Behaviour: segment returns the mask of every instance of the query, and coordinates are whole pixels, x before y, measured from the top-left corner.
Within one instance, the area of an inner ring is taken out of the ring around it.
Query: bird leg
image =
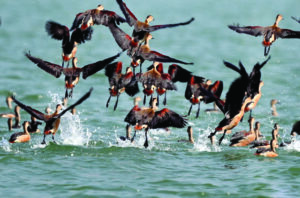
[[[188,117],[190,115],[192,108],[193,104],[191,104],[191,105],[188,112]]]
[[[72,98],[73,91],[73,87],[69,93],[69,97]]]
[[[227,129],[225,129],[222,136],[219,140],[219,144],[220,146],[226,134]]]
[[[44,134],[43,140],[41,144],[46,144],[45,140],[46,134]]]
[[[149,102],[149,106],[152,106],[152,101],[153,99],[152,94],[151,94]]]
[[[118,104],[119,96],[119,92],[117,95],[117,99],[114,106],[114,112],[116,109]]]
[[[159,94],[157,94],[157,106],[159,106]]]
[[[106,104],[106,108],[108,108],[111,97],[111,93],[108,99]]]
[[[62,66],[64,69],[64,60],[62,60]]]
[[[8,128],[10,132],[12,129],[13,121],[12,123],[12,118],[8,118]]]
[[[56,142],[54,138],[54,134],[52,134],[52,139],[55,144],[56,144]]]
[[[252,108],[250,111],[249,119],[252,118]]]
[[[140,76],[142,73],[142,61],[140,64]]]
[[[196,118],[200,117],[199,116],[200,108],[200,101],[198,104],[197,114],[196,112]]]
[[[214,132],[210,133],[211,134],[207,137],[210,139],[212,146],[214,143],[214,137],[217,131],[215,130]]]
[[[264,49],[264,56],[267,56],[268,55],[270,50],[270,46],[266,47]]]
[[[163,102],[164,105],[168,104],[167,103],[166,94],[168,92],[165,92],[165,96]]]
[[[68,90],[66,88],[65,97],[66,98],[68,98]]]
[[[67,64],[67,69],[69,66],[69,62],[71,61],[68,61]]]
[[[146,100],[146,94],[144,94],[143,106],[144,104],[145,106]]]
[[[147,133],[148,131],[148,126],[145,130],[145,140],[144,147],[147,148],[149,146],[148,141]]]
[[[133,142],[135,137],[136,137],[136,129],[135,132],[132,138],[131,137],[131,142]]]

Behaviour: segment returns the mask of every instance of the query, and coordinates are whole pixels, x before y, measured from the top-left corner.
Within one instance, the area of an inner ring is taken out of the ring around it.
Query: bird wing
[[[53,76],[57,78],[59,78],[61,76],[63,69],[64,68],[59,65],[58,65],[42,60],[42,59],[31,56],[30,53],[26,52],[25,55],[26,57],[34,63],[40,68]]]
[[[196,19],[192,18],[191,19],[185,22],[171,24],[157,25],[145,27],[142,28],[143,32],[144,31],[150,32],[155,31],[160,29],[169,28],[180,26],[187,25],[191,23],[191,22],[195,20]]]
[[[280,37],[281,38],[300,38],[300,31],[295,31],[288,29],[280,29],[279,33],[278,31],[276,35]]]
[[[292,16],[291,18],[298,22],[299,23],[300,23],[300,19],[296,19],[298,18]]]
[[[184,64],[188,65],[195,64],[191,62],[190,63],[179,60],[165,55],[155,51],[152,51],[148,52],[139,54],[146,60],[150,61],[167,62],[171,62]]]
[[[227,26],[232,30],[237,31],[235,32],[247,34],[254,36],[260,36],[264,34],[265,30],[265,28],[261,26],[249,26],[241,27],[238,25],[236,26],[232,25]]]
[[[133,96],[137,94],[139,92],[138,81],[133,77],[130,82],[130,83],[125,86],[125,91],[129,96]]]
[[[47,21],[45,27],[46,31],[50,37],[51,36],[54,39],[61,40],[65,39],[69,40],[69,34],[70,34],[69,30],[67,26],[64,26],[56,22],[52,21]]]
[[[85,79],[90,76],[101,70],[113,61],[120,56],[121,53],[118,53],[118,54],[100,61],[90,64],[86,65],[87,66],[82,67],[82,75],[83,79]]]
[[[120,8],[124,15],[126,19],[128,24],[131,26],[135,25],[137,23],[137,19],[133,13],[129,10],[125,3],[121,0],[117,0],[117,4],[118,3]]]
[[[130,48],[131,47],[130,44],[132,40],[132,38],[122,30],[114,24],[110,24],[109,27],[110,30],[116,42],[120,48],[124,51]]]
[[[45,120],[45,115],[41,112],[35,109],[34,109],[29,106],[27,106],[16,99],[15,96],[12,96],[13,101],[19,106],[27,112],[32,116],[36,118],[37,119],[46,121]]]
[[[73,31],[74,29],[79,27],[79,26],[82,22],[82,21],[87,14],[87,12],[82,12],[84,13],[78,13],[75,18],[73,22],[72,26],[70,30]]]
[[[168,73],[170,74],[171,78],[174,83],[178,81],[181,82],[188,82],[190,80],[191,76],[191,73],[193,73],[189,71],[176,64],[171,64],[173,65],[170,65],[168,69]]]
[[[184,118],[175,112],[172,111],[166,108],[163,109],[159,111],[156,111],[154,116],[150,122],[149,125],[150,128],[154,129],[159,128],[174,127],[178,128],[182,128],[186,126],[187,122]]]
[[[115,12],[106,10],[103,10],[98,13],[92,14],[93,19],[94,23],[94,24],[108,26],[111,24],[119,24],[127,21],[125,19],[117,14]]]
[[[108,78],[112,78],[114,75],[115,74],[120,74],[122,71],[122,62],[113,62],[115,63],[108,64],[105,68],[105,74]]]
[[[89,98],[91,93],[93,90],[93,88],[89,88],[91,89],[77,101],[73,104],[69,106],[69,107],[65,109],[56,116],[55,117],[55,118],[59,118],[63,115],[68,111],[72,109],[83,102],[84,101],[88,98]]]
[[[72,32],[71,39],[71,43],[75,43],[73,42],[75,41],[79,44],[83,43],[88,40],[91,40],[93,31],[92,27],[88,27],[87,29],[83,30],[79,29],[81,28],[77,28]]]

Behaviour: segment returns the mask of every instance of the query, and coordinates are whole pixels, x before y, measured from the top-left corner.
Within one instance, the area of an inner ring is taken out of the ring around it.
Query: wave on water
[[[2,137],[2,140],[0,142],[0,146],[3,150],[7,152],[11,152],[12,150],[10,146],[10,144],[7,139],[6,139]]]

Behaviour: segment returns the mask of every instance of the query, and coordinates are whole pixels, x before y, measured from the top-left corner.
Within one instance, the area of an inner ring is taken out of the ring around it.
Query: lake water
[[[300,141],[298,140],[288,147],[278,150],[279,157],[272,159],[254,156],[255,151],[248,148],[232,148],[228,147],[230,135],[226,137],[221,146],[210,146],[207,136],[223,118],[223,114],[204,113],[204,110],[213,106],[202,104],[199,118],[195,119],[196,105],[187,121],[194,129],[195,145],[180,143],[176,141],[187,137],[186,129],[171,129],[170,133],[160,130],[150,130],[150,145],[146,150],[143,146],[144,140],[144,133],[138,133],[136,141],[132,144],[125,142],[117,143],[119,135],[125,135],[125,125],[124,118],[133,105],[133,99],[124,94],[120,98],[118,109],[113,111],[114,97],[108,110],[105,106],[108,95],[108,81],[102,70],[86,80],[81,79],[75,89],[70,103],[74,102],[91,87],[95,87],[91,97],[77,108],[78,113],[75,117],[68,113],[62,117],[60,129],[56,135],[57,144],[52,143],[47,136],[47,146],[41,146],[42,134],[33,134],[30,143],[10,145],[7,140],[10,136],[5,119],[0,119],[0,197],[239,197],[299,197],[300,153]],[[231,82],[237,77],[236,73],[223,66],[223,59],[237,65],[240,59],[249,73],[255,63],[264,61],[262,38],[238,34],[227,28],[228,24],[253,25],[265,26],[273,24],[277,13],[282,14],[284,18],[279,27],[300,30],[300,25],[291,19],[291,15],[300,18],[300,1],[294,0],[211,1],[147,0],[132,0],[125,3],[141,21],[150,13],[156,18],[153,24],[180,22],[195,17],[195,21],[187,26],[162,30],[153,33],[154,40],[150,43],[152,49],[195,64],[184,67],[198,75],[214,80],[223,80],[224,84],[223,99]],[[56,79],[40,69],[24,57],[24,51],[30,50],[31,54],[57,64],[61,63],[61,43],[50,38],[45,31],[45,22],[50,19],[70,27],[76,14],[79,12],[94,8],[101,2],[107,10],[112,10],[123,16],[116,2],[112,0],[94,1],[58,1],[26,0],[22,1],[0,0],[0,14],[2,22],[0,29],[0,63],[1,67],[0,80],[0,113],[10,111],[5,105],[5,97],[13,92],[24,103],[42,111],[48,106],[53,109],[64,93],[64,77]],[[253,113],[254,118],[261,122],[261,132],[270,140],[272,126],[277,122],[281,126],[279,142],[283,139],[289,140],[289,133],[294,122],[300,119],[300,97],[299,60],[300,40],[278,39],[271,47],[271,60],[262,70],[262,79],[265,84],[262,89],[263,95]],[[113,55],[120,51],[107,27],[95,26],[92,40],[80,46],[77,51],[78,65],[83,66]],[[177,83],[178,92],[168,92],[168,103],[167,107],[183,115],[187,114],[190,104],[184,99],[185,84]],[[276,117],[271,116],[270,99],[278,99],[282,103],[276,107],[280,116]],[[248,125],[245,120],[232,131],[248,130]],[[119,59],[126,66],[130,64],[130,60],[124,52]],[[27,112],[21,111],[22,121],[31,119]],[[119,26],[130,34],[132,30],[126,23]],[[144,68],[152,63],[144,62]],[[169,64],[164,64],[166,71]]]

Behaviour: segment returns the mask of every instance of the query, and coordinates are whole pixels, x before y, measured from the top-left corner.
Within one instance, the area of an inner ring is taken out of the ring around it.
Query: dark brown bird
[[[29,53],[25,53],[26,57],[34,63],[40,68],[55,77],[58,78],[63,74],[65,75],[65,82],[66,92],[65,97],[72,97],[73,89],[77,83],[78,83],[80,78],[80,74],[82,73],[82,78],[85,79],[92,75],[101,70],[107,65],[113,61],[118,57],[120,56],[120,53],[116,55],[103,60],[98,61],[94,63],[86,65],[81,68],[77,67],[77,61],[78,61],[76,57],[72,59],[72,68],[63,68],[62,66],[42,60],[42,59],[31,56]],[[68,95],[68,89],[71,89],[71,91]]]
[[[108,108],[111,97],[117,97],[117,99],[114,106],[115,111],[117,107],[120,94],[124,92],[125,91],[129,96],[133,96],[137,94],[139,91],[138,83],[134,76],[134,75],[130,67],[126,67],[126,73],[122,75],[122,62],[115,62],[106,66],[105,70],[105,74],[108,78],[110,87],[109,89],[110,95],[107,101],[106,107]]]
[[[267,56],[270,50],[270,47],[274,41],[278,38],[284,38],[282,39],[291,38],[300,38],[300,31],[295,31],[288,29],[282,29],[278,27],[278,25],[279,21],[283,19],[282,15],[278,14],[275,22],[273,25],[265,27],[259,26],[250,26],[240,27],[239,25],[235,26],[236,25],[229,25],[228,27],[233,30],[239,33],[250,34],[248,35],[257,36],[263,36],[263,41],[262,43],[265,48],[264,49],[264,55]]]
[[[36,121],[36,118],[33,116],[31,116],[31,122],[29,122],[29,125],[27,129],[29,133],[39,133],[40,131],[38,128],[39,125],[42,125],[42,122]]]
[[[102,25],[107,26],[112,23],[116,23],[119,24],[127,21],[126,20],[126,19],[116,14],[115,12],[107,10],[104,10],[104,8],[102,5],[98,5],[96,9],[91,9],[81,13],[78,13],[75,18],[72,25],[71,30],[71,31],[77,28],[81,25],[81,30],[85,30],[90,27],[96,24],[97,25]]]
[[[62,40],[62,47],[63,51],[62,58],[63,59],[62,63],[62,67],[64,67],[64,62],[68,62],[68,67],[69,65],[69,61],[76,56],[77,48],[78,44],[84,43],[86,41],[91,40],[93,31],[91,27],[83,31],[80,29],[75,29],[70,36],[70,32],[69,28],[58,23],[53,21],[48,21],[45,26],[47,34],[50,36],[54,39],[58,40]]]
[[[300,135],[300,121],[298,121],[294,123],[291,131],[291,135],[293,136]]]
[[[31,138],[29,133],[27,129],[29,125],[29,122],[25,121],[23,124],[23,132],[19,132],[12,134],[9,140],[10,143],[21,143],[28,142],[30,139]]]
[[[186,121],[183,117],[176,113],[166,108],[163,109],[159,111],[157,111],[157,105],[156,107],[157,99],[153,98],[152,102],[152,106],[149,108],[141,108],[137,106],[139,105],[135,105],[130,112],[126,116],[124,121],[130,124],[135,126],[135,133],[132,139],[132,142],[136,134],[136,131],[139,130],[145,129],[145,137],[146,137],[144,145],[146,149],[148,146],[148,139],[147,134],[149,129],[165,128],[170,127],[182,128],[186,125]]]
[[[161,25],[156,25],[152,26],[148,24],[155,19],[150,15],[147,16],[145,21],[143,22],[138,20],[134,14],[129,10],[125,3],[121,0],[117,0],[118,5],[119,3],[120,8],[124,15],[129,25],[134,27],[134,29],[132,35],[133,38],[135,42],[139,42],[140,41],[145,40],[145,36],[149,33],[160,29],[175,27],[179,26],[186,25],[190,24],[194,19],[195,18],[192,18],[188,21],[180,23],[169,24]]]
[[[62,110],[62,105],[58,104],[54,113],[50,115],[43,114],[43,113],[24,104],[19,101],[13,96],[12,97],[13,101],[32,116],[36,118],[45,122],[46,124],[44,130],[44,137],[42,143],[43,144],[47,143],[45,141],[46,134],[47,135],[52,134],[52,138],[54,142],[54,136],[58,129],[60,122],[60,118],[68,111],[76,106],[80,104],[87,99],[90,95],[93,89],[91,88],[89,91],[76,102],[72,105],[60,112],[61,108]]]

